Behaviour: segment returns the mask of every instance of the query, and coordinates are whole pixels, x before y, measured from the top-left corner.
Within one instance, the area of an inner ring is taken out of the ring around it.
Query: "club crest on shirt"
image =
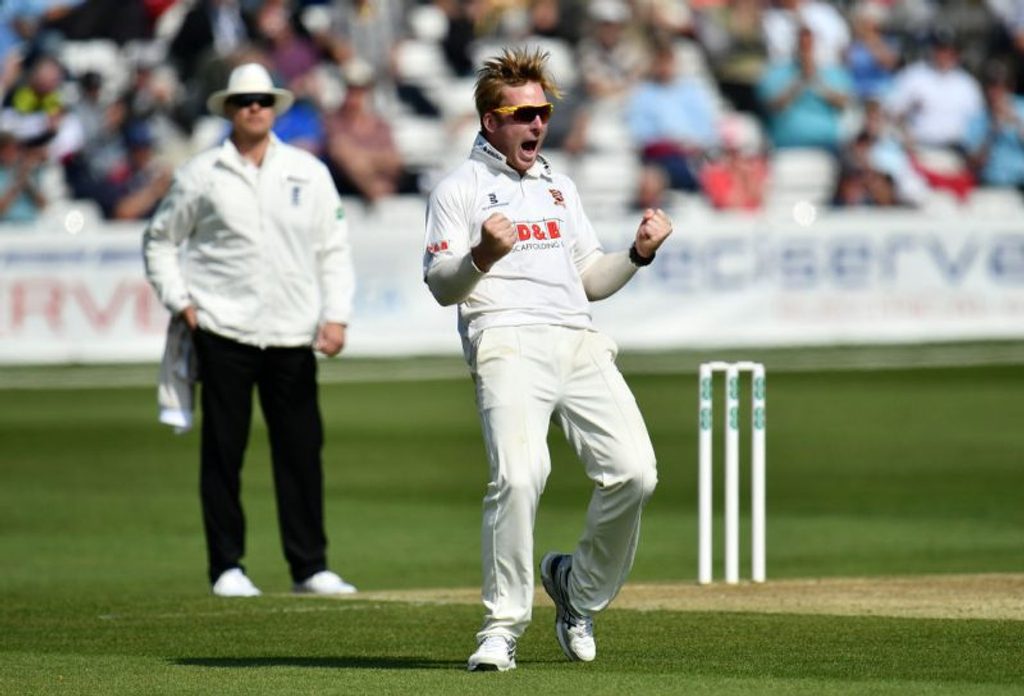
[[[548,190],[552,196],[554,200],[555,205],[566,207],[566,205],[563,193],[559,190],[553,188]]]

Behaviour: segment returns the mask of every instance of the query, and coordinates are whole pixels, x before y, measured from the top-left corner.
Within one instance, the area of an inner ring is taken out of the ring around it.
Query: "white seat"
[[[949,148],[928,146],[930,147],[920,147],[915,150],[916,157],[921,166],[932,172],[947,174],[957,174],[964,170],[965,164],[960,154]]]
[[[599,219],[605,215],[619,213],[628,208],[636,193],[637,183],[639,179],[640,163],[635,153],[630,151],[589,152],[562,170],[574,179],[588,215],[593,219]]]
[[[813,203],[822,203],[828,201],[834,189],[838,166],[834,156],[824,150],[813,148],[785,148],[774,151],[770,159],[769,200],[784,206],[799,201],[807,201]]]
[[[73,199],[66,197],[59,197],[48,201],[47,206],[43,209],[37,222],[40,229],[44,229],[49,232],[62,232],[74,235],[101,232],[107,227],[99,204],[89,199]]]
[[[1019,217],[1024,211],[1024,201],[1020,192],[1013,188],[998,188],[980,187],[973,190],[966,204],[967,209],[973,215],[988,217],[1001,217],[1014,216]]]
[[[393,136],[397,147],[406,165],[417,169],[434,165],[443,159],[446,146],[444,128],[439,120],[409,115],[396,115],[391,123]]]
[[[77,76],[89,71],[95,72],[102,76],[104,93],[114,95],[119,94],[127,88],[131,77],[128,67],[128,62],[115,42],[107,39],[92,39],[94,40],[67,41],[62,44],[59,50],[59,61],[73,75]]]
[[[446,62],[440,47],[437,43],[414,39],[410,39],[402,42],[396,51],[396,73],[406,81],[430,89],[443,89],[451,78],[450,70]]]

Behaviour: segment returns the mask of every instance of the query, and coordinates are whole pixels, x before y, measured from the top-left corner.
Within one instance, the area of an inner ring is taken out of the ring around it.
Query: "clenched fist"
[[[644,211],[642,219],[637,231],[635,242],[637,253],[644,258],[652,258],[657,250],[668,236],[672,233],[672,221],[662,209],[648,209]]]
[[[326,322],[319,327],[316,339],[314,343],[314,348],[329,357],[339,354],[344,347],[346,339],[346,324],[331,322]]]
[[[481,225],[481,240],[471,251],[473,261],[478,269],[485,272],[489,270],[492,265],[511,251],[517,239],[515,228],[509,219],[500,213],[493,213]]]

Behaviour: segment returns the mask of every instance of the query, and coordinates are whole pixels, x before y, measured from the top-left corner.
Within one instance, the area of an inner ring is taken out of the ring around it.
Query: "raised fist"
[[[672,232],[672,221],[662,209],[653,209],[649,208],[644,211],[642,219],[637,231],[635,242],[637,252],[641,257],[651,258],[664,241]]]
[[[511,221],[500,213],[493,213],[482,223],[480,243],[471,250],[474,264],[482,271],[487,272],[492,265],[511,251],[517,239],[516,231]]]

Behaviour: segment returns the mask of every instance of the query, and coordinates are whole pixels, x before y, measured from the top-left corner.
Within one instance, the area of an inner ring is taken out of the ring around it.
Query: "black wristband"
[[[653,254],[649,257],[641,256],[637,250],[635,243],[629,248],[629,260],[634,266],[641,267],[647,266],[651,264],[657,254]]]

